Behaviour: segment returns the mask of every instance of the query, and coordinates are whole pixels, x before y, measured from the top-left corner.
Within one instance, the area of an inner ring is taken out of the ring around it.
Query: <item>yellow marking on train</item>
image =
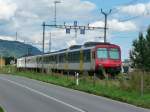
[[[83,50],[81,48],[80,53],[80,71],[83,71]]]

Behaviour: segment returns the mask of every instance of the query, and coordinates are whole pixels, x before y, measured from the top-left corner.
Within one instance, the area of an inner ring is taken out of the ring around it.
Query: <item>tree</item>
[[[139,34],[139,38],[134,41],[133,42],[133,48],[130,53],[130,57],[132,62],[133,62],[134,67],[135,67],[143,71],[143,75],[142,73],[140,83],[141,92],[141,96],[143,96],[144,90],[144,75],[145,71],[150,71],[150,26],[147,31],[147,33],[145,39],[142,33]]]
[[[150,26],[147,31],[146,38],[146,42],[147,48],[146,46],[147,50],[147,54],[146,57],[147,55],[146,65],[149,70],[150,68]]]
[[[146,37],[144,39],[143,33],[139,33],[139,35],[138,39],[137,39],[133,41],[133,48],[130,52],[130,57],[134,67],[140,69],[145,70],[147,70],[145,71],[150,70],[150,26],[147,31]]]
[[[14,62],[14,57],[5,57],[5,63],[6,65],[10,65],[10,63],[13,59]],[[16,62],[16,59],[15,60]]]

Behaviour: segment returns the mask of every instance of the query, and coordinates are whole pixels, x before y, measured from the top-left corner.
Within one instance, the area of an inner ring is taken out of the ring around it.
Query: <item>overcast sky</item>
[[[66,24],[73,24],[73,21],[76,20],[78,21],[80,25],[87,25],[88,23],[92,26],[97,26],[104,27],[104,17],[101,13],[100,10],[102,7],[104,11],[109,12],[110,9],[112,9],[112,13],[108,16],[108,25],[109,29],[107,33],[107,41],[116,44],[120,45],[122,49],[122,59],[128,58],[129,51],[132,47],[132,41],[138,37],[138,32],[145,32],[147,27],[150,25],[150,0],[61,0],[61,3],[57,4],[57,24],[62,24],[66,21]],[[9,40],[15,40],[15,35],[18,31],[18,41],[24,41],[27,43],[34,43],[33,45],[41,49],[41,45],[35,44],[36,43],[42,43],[42,22],[44,21],[48,24],[54,24],[54,0],[0,0],[0,39]],[[51,31],[52,35],[52,50],[56,50],[69,47],[71,45],[78,44],[82,44],[87,41],[102,41],[104,40],[97,37],[103,37],[103,30],[87,31],[85,35],[80,35],[79,32],[77,38],[74,37],[74,31],[72,30],[70,35],[66,35],[65,30],[61,29],[50,28],[46,28],[46,49],[48,52],[48,44],[50,36],[49,36]]]

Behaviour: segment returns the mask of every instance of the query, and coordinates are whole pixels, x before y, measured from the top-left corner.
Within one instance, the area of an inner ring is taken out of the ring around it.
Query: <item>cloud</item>
[[[150,14],[150,2],[148,3],[140,3],[132,5],[125,6],[119,7],[119,10],[124,13],[127,13],[131,15],[145,15]]]
[[[52,49],[53,51],[56,50],[67,48],[71,46],[72,45],[83,45],[85,42],[92,41],[102,42],[103,40],[103,38],[97,38],[99,37],[103,37],[103,31],[100,30],[96,31],[86,31],[86,34],[85,35],[81,35],[79,31],[78,32],[77,38],[75,38],[75,34],[74,29],[73,31],[72,29],[70,34],[66,34],[65,30],[63,29],[52,29],[51,32]],[[33,41],[37,43],[41,43],[42,45],[42,32],[40,33],[41,32],[37,33],[33,36],[31,37],[33,38],[28,38],[27,40],[31,39],[31,41]],[[47,51],[49,47],[50,32],[48,31],[46,31],[45,36],[45,45]],[[37,45],[38,48],[40,48],[43,46],[41,45]]]
[[[17,30],[18,34],[18,40],[21,41],[27,40],[25,41],[28,42],[38,43],[42,44],[42,22],[45,21],[47,22],[45,23],[49,23],[53,24],[54,16],[54,0],[0,0],[0,23],[3,23],[0,28],[4,29],[3,30],[3,35],[7,35],[11,34],[15,36],[15,33]],[[64,20],[70,22],[76,20],[84,21],[85,23],[85,20],[89,21],[91,17],[93,19],[92,12],[96,7],[95,3],[90,2],[87,0],[81,1],[83,0],[61,0],[61,4],[57,4],[57,20],[58,24],[62,24]],[[48,33],[51,29],[53,40],[52,38],[53,44],[53,49],[57,50],[61,48],[62,45],[64,48],[68,47],[73,44],[80,44],[85,40],[90,40],[87,38],[91,38],[88,35],[86,39],[76,39],[74,38],[74,34],[73,30],[70,35],[66,35],[65,30],[54,29],[46,28],[46,40],[45,38],[46,47],[48,48],[49,37],[49,33]],[[0,38],[2,39],[9,40],[13,40],[14,37],[8,36],[1,36]],[[39,48],[43,45],[35,45]],[[96,35],[89,35],[95,38]],[[4,20],[2,19],[6,20],[8,21],[2,21]]]
[[[137,27],[134,22],[128,21],[124,22],[120,22],[120,21],[116,19],[111,19],[113,20],[109,20],[108,23],[108,28],[112,31],[120,31],[124,32],[129,31],[133,31],[137,30]],[[104,27],[104,22],[102,21],[96,21],[98,22],[91,23],[90,26],[100,27]]]
[[[38,17],[39,16],[30,12],[24,11],[19,11],[18,14],[20,17],[30,18],[37,19]]]
[[[88,1],[76,0],[61,0],[61,3],[57,4],[57,17],[60,19],[64,19],[66,21],[73,19],[72,20],[84,19],[88,17],[89,19],[94,17],[91,16],[91,12],[95,9],[96,9],[96,5],[93,3]],[[51,1],[48,2],[46,3],[51,5],[49,5],[48,9],[49,7],[49,11],[53,16],[54,14],[54,4],[52,0],[51,3],[49,2]]]
[[[76,45],[77,44],[76,40],[71,40],[65,43],[67,43],[67,46]]]
[[[17,31],[21,36],[22,37],[27,37],[31,38],[34,35],[39,33],[37,32],[42,32],[42,27],[41,25],[43,21],[46,21],[46,23],[51,23],[52,25],[54,18],[54,0],[0,0],[0,23],[3,23],[3,26],[0,27],[5,29],[2,30],[6,30],[3,32],[8,32],[8,28],[9,30],[9,32],[13,32],[13,33]],[[76,0],[61,0],[61,4],[57,4],[57,21],[58,23],[62,23],[64,20],[69,22],[71,21],[78,20],[82,21],[89,20],[86,18],[90,18],[92,13],[91,13],[96,7],[94,3],[88,1]],[[4,21],[1,19],[4,19],[8,21]],[[28,38],[23,38],[26,39]],[[10,27],[11,25],[11,29]]]
[[[1,0],[0,1],[0,20],[8,20],[15,15],[15,13],[17,9],[17,5],[14,3],[10,2],[6,0],[7,1]]]
[[[121,22],[115,19],[112,20],[108,22],[108,23],[110,27],[113,31],[133,31],[137,30],[137,27],[134,22],[129,21],[123,22]]]

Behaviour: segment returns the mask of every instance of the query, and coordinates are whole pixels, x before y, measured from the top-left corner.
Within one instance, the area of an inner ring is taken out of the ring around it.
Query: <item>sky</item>
[[[68,25],[73,25],[73,21],[78,21],[78,25],[88,25],[96,27],[104,27],[104,15],[101,14],[101,9],[106,12],[109,12],[110,8],[112,11],[108,17],[108,21],[107,40],[108,42],[116,44],[120,46],[122,51],[122,59],[126,59],[129,58],[129,52],[132,48],[132,44],[133,40],[137,39],[139,32],[146,33],[146,30],[150,24],[150,0],[60,0],[62,3],[57,4],[57,24],[63,25],[64,21]],[[28,43],[33,45],[41,50],[42,48],[42,24],[44,20],[48,24],[54,24],[54,0],[0,0],[0,39],[9,40],[16,40],[16,31],[18,35],[17,41]],[[102,29],[100,30],[86,31],[84,35],[80,35],[79,31],[76,39],[75,37],[75,33],[72,29],[70,34],[66,34],[65,29],[59,29],[47,27],[46,28],[45,47],[46,45],[45,51],[47,52],[49,49],[50,31],[51,33],[52,47],[52,51],[67,48],[72,45],[82,44],[88,41],[98,41],[102,42],[104,34]]]

